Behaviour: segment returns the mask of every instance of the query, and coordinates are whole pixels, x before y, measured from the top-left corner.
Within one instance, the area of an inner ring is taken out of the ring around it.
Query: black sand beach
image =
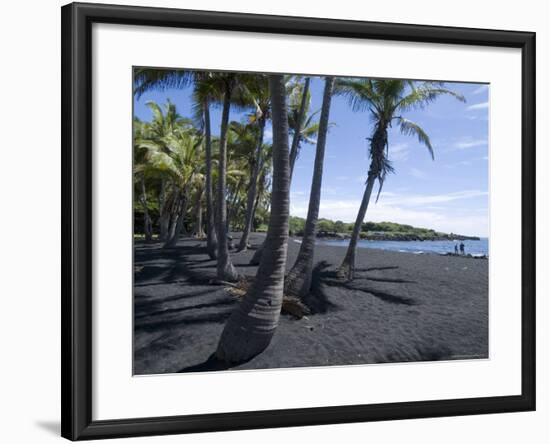
[[[335,270],[345,254],[346,248],[317,245],[315,259],[314,288],[311,304],[315,312],[301,319],[283,314],[274,338],[268,348],[255,358],[232,369],[256,369],[440,360],[488,358],[488,260],[427,254],[418,255],[363,248],[357,248],[357,278],[349,284],[335,278]],[[158,243],[147,244],[139,242],[135,244],[134,330],[134,371],[136,375],[216,370],[222,368],[208,359],[215,350],[226,319],[238,301],[225,287],[209,283],[215,276],[216,262],[209,259],[205,251],[205,242],[194,239],[181,239],[175,249],[163,250]],[[233,263],[242,275],[254,276],[258,267],[247,265],[254,250],[232,254]],[[300,245],[291,238],[287,268],[292,266]],[[252,244],[257,246],[264,237],[260,234],[252,234]]]

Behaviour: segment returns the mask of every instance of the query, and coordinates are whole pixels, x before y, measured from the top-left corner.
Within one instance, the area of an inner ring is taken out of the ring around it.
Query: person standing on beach
[[[463,242],[461,242],[460,245],[460,251],[461,255],[465,255],[465,246]]]
[[[458,244],[455,243],[454,247],[454,251],[455,255],[458,255],[459,250],[458,249]]]

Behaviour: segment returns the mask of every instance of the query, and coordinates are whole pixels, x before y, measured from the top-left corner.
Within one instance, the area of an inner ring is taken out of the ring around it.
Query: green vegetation
[[[392,222],[364,222],[361,226],[360,239],[375,240],[418,240],[422,241],[426,240],[444,240],[467,239],[477,240],[477,237],[466,236],[453,233],[445,233],[436,231],[432,229],[415,227],[405,224],[400,224]],[[347,238],[351,236],[354,227],[354,223],[347,223],[322,218],[318,220],[318,237]],[[289,222],[291,235],[302,237],[305,225],[305,219],[299,217],[291,216]]]

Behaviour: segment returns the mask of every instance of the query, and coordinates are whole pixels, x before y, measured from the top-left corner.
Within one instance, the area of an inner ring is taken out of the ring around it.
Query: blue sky
[[[488,236],[488,133],[489,89],[487,85],[449,82],[446,86],[464,95],[466,104],[451,97],[442,96],[424,109],[405,113],[404,117],[419,124],[430,136],[435,154],[435,160],[431,159],[426,147],[418,143],[415,137],[401,135],[397,128],[391,129],[389,136],[389,155],[396,172],[388,176],[378,203],[372,199],[365,220],[372,221],[389,221],[468,235]],[[355,220],[364,189],[364,185],[369,165],[367,139],[372,131],[372,125],[367,112],[352,112],[345,97],[334,96],[329,119],[333,124],[327,137],[320,217],[351,222]],[[305,217],[307,209],[316,146],[303,144],[295,169],[291,191],[291,215]],[[148,92],[134,101],[134,114],[145,122],[151,119],[151,114],[145,103],[151,99],[162,105],[169,98],[182,116],[191,116],[191,89],[167,90],[163,92]],[[316,76],[311,83],[311,111],[320,110],[324,80]],[[212,127],[214,134],[218,133],[221,109],[212,108]],[[230,120],[242,120],[244,113],[232,112]],[[272,129],[268,126],[266,135],[269,141]]]

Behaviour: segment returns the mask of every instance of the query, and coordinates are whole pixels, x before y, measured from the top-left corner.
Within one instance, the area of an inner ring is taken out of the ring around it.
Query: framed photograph
[[[535,33],[76,3],[62,7],[62,436],[75,440],[535,410]]]

